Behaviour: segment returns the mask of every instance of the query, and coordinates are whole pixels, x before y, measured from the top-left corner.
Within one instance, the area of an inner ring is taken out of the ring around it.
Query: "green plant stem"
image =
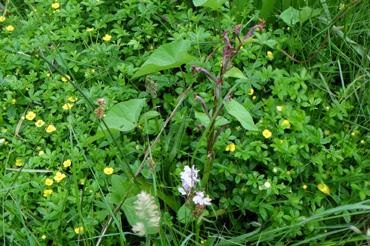
[[[200,222],[196,222],[195,225],[196,223],[195,227],[196,225],[196,240],[194,241],[199,242],[200,242]]]

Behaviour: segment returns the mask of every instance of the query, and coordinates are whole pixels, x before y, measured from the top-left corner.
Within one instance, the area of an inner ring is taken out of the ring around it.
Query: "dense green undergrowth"
[[[4,245],[320,245],[364,245],[370,241],[370,179],[370,147],[369,25],[368,10],[370,6],[366,1],[270,1],[145,1],[6,1],[0,5],[0,98],[1,240]],[[195,171],[192,182],[186,179],[186,166]]]

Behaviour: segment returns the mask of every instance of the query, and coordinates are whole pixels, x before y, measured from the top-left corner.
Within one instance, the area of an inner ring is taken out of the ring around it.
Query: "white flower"
[[[271,183],[268,181],[267,180],[264,184],[264,187],[267,189],[271,187]]]
[[[190,168],[189,166],[185,166],[184,169],[184,171],[180,173],[182,183],[182,187],[179,188],[179,192],[184,195],[188,194],[190,193],[192,188],[194,187],[197,182],[199,182],[198,175],[199,170],[198,170],[193,166]]]
[[[211,205],[211,199],[207,196],[206,198],[203,192],[196,192],[196,194],[193,198],[193,202],[197,205],[201,205],[205,206],[207,205]]]
[[[187,194],[185,190],[183,189],[185,188],[179,187],[178,186],[178,190],[182,195],[186,195]]]

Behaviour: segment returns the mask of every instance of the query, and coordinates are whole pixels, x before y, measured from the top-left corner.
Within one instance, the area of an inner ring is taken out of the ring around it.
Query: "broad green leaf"
[[[300,23],[302,24],[311,18],[315,17],[319,15],[320,15],[321,11],[318,9],[313,9],[307,6],[306,6],[301,9],[299,15],[300,13]]]
[[[133,76],[134,78],[153,73],[172,68],[178,67],[191,61],[196,59],[195,57],[191,56],[188,52],[191,43],[186,40],[180,40],[165,44],[156,49],[149,57]]]
[[[227,0],[193,0],[193,2],[194,6],[198,7],[201,6],[208,7],[214,10],[217,10],[221,8],[222,6],[226,1]]]
[[[226,111],[231,115],[235,117],[241,124],[246,130],[258,130],[253,121],[253,119],[250,114],[245,108],[245,107],[235,100],[231,100],[229,101],[224,103]]]
[[[232,78],[243,79],[247,79],[246,77],[241,70],[240,71],[237,67],[233,67],[227,71],[224,75],[225,78],[232,77]]]
[[[200,121],[203,126],[208,127],[210,120],[206,113],[200,112],[195,111],[195,117]],[[229,121],[225,118],[221,116],[218,116],[216,120],[215,126],[217,127],[225,125],[229,123]]]
[[[270,18],[273,14],[275,8],[276,10],[277,5],[278,5],[276,0],[262,0],[262,5],[260,11],[260,16],[263,18]]]
[[[177,212],[177,220],[182,223],[186,224],[192,221],[193,217],[192,216],[192,211],[185,203]]]
[[[86,141],[89,145],[90,144],[102,138],[109,136],[108,133],[108,131],[104,128],[106,127],[102,125],[102,126],[104,130],[103,131],[100,127],[97,131],[95,135],[91,136],[88,137]],[[119,130],[115,129],[110,129],[110,131],[113,137],[114,138],[118,137],[120,134],[119,135]],[[109,140],[111,139],[109,138],[108,138]]]
[[[132,99],[127,101],[119,103],[113,106],[107,113],[104,119],[108,127],[108,128],[126,132],[132,130],[137,126],[137,122],[139,118],[141,111],[145,104],[145,99]]]
[[[300,21],[300,12],[296,9],[292,7],[289,7],[281,13],[279,17],[289,26],[293,26]]]
[[[139,119],[140,124],[144,124],[151,119],[155,118],[156,117],[161,115],[156,111],[149,111],[145,113],[143,113],[140,117],[140,121]]]
[[[111,194],[111,201],[116,204],[117,204],[121,203],[124,198],[127,194],[128,191],[130,191],[130,193],[137,192],[139,192],[138,191],[135,186],[135,189],[130,189],[130,188],[132,185],[132,181],[129,180],[123,176],[117,175],[112,175],[111,179],[112,183]]]
[[[137,215],[136,217],[136,212],[134,202],[136,201],[137,197],[138,196],[133,196],[131,197],[126,199],[122,206],[122,208],[126,216],[126,218],[130,225],[132,226],[134,225],[139,221]]]

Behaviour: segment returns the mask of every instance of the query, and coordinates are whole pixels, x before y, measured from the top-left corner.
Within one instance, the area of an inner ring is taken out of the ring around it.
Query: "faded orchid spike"
[[[196,94],[195,96],[195,100],[200,102],[202,107],[206,114],[210,117],[209,112],[209,110],[203,98],[200,96]]]
[[[264,29],[266,24],[265,20],[261,19],[259,23],[251,28],[249,30],[245,36],[243,37],[243,41],[245,41],[252,36],[257,29],[262,30]]]
[[[223,51],[222,68],[222,74],[224,74],[228,68],[230,64],[231,57],[235,54],[235,51],[232,46],[230,42],[229,38],[227,34],[227,32],[224,32],[223,36],[225,43],[225,45]],[[222,83],[221,79],[218,83]]]
[[[232,49],[232,47],[230,41],[230,40],[226,31],[223,33],[223,37],[225,42],[225,49],[227,46],[228,49]]]
[[[232,46],[230,42],[229,38],[226,31],[223,35],[225,43],[225,44],[223,52],[222,69],[222,74],[226,71],[230,62],[231,57],[235,54],[235,51]]]
[[[207,69],[201,67],[197,67],[194,65],[192,65],[192,73],[194,74],[195,72],[199,72],[205,74],[208,78],[216,83],[217,82],[217,78],[210,73]]]
[[[234,32],[238,37],[239,35],[240,34],[242,25],[241,24],[237,24],[239,25],[236,25],[234,29]]]

